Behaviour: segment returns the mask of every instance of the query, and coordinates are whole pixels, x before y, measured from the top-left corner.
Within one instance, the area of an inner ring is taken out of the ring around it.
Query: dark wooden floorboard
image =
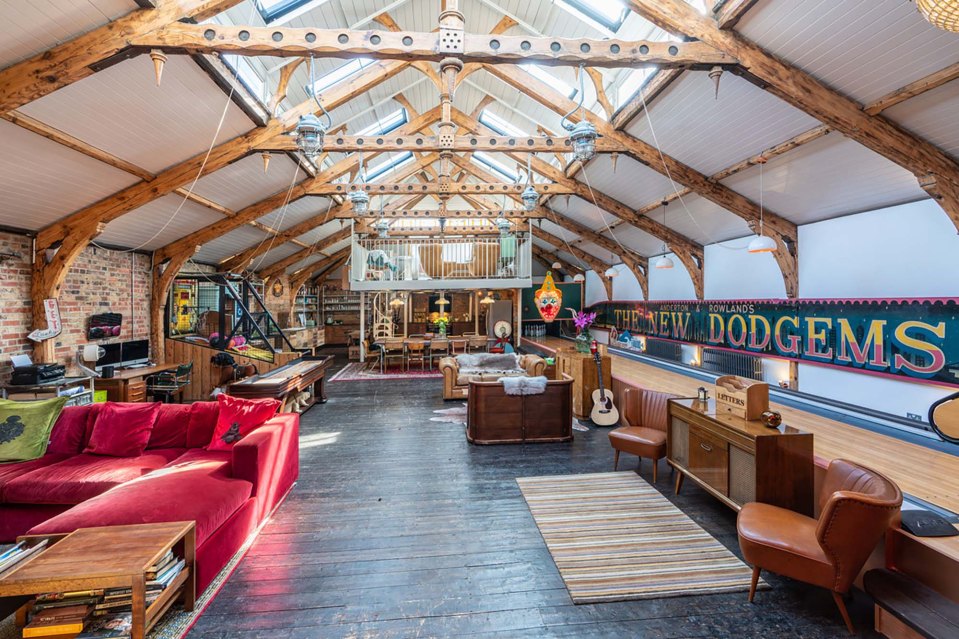
[[[480,447],[468,445],[459,425],[428,421],[434,410],[460,404],[442,401],[440,379],[328,383],[329,403],[311,409],[301,421],[301,471],[299,482],[220,593],[189,634],[189,639],[294,639],[456,637],[493,639],[572,638],[827,638],[848,636],[828,592],[771,575],[766,578],[774,587],[757,595],[756,604],[748,604],[745,592],[574,606],[517,487],[516,477],[610,471],[613,460],[604,428],[577,433],[573,444]],[[673,496],[667,466],[661,465],[658,489],[738,556],[734,513],[689,483],[681,496]],[[871,637],[871,610],[865,601],[853,600],[852,611],[862,636]],[[651,482],[651,468],[647,460],[640,475]]]

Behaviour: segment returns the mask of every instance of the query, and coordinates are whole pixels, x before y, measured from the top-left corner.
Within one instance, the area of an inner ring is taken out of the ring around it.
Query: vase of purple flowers
[[[575,346],[576,351],[582,353],[589,353],[592,336],[589,329],[594,322],[597,316],[595,312],[576,311],[572,308],[568,308],[573,316],[574,325],[577,331]]]

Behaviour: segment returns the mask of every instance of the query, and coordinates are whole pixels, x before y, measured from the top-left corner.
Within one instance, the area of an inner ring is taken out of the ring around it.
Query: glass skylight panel
[[[617,90],[617,106],[621,107],[627,103],[643,86],[649,77],[656,69],[652,67],[631,69],[620,84]]]
[[[327,89],[341,82],[370,65],[373,64],[373,60],[362,58],[356,58],[315,79],[313,91],[317,96]],[[310,94],[310,88],[308,84],[305,91]]]
[[[629,9],[625,7],[623,3],[617,0],[557,0],[557,4],[571,12],[598,24],[615,33],[621,27],[629,13]]]
[[[571,99],[578,93],[578,89],[560,79],[537,64],[530,63],[519,65],[524,69],[538,79],[557,89]]]
[[[366,181],[371,182],[398,168],[409,161],[413,160],[413,153],[409,151],[395,156],[394,156],[368,169],[367,174]]]
[[[236,75],[239,80],[246,88],[249,92],[264,104],[268,103],[271,96],[266,89],[265,83],[253,66],[250,60],[243,56],[227,54],[223,54],[221,58],[224,62]]]
[[[479,119],[481,123],[500,135],[510,136],[525,137],[529,135],[502,117],[497,115],[488,109],[484,109],[481,113]]]
[[[379,119],[371,125],[356,133],[357,136],[378,136],[385,135],[398,128],[408,123],[408,115],[405,108],[400,108],[385,118]]]
[[[328,0],[254,0],[257,4],[257,8],[265,22],[269,23],[302,8],[306,9],[310,5],[319,5],[324,3]]]
[[[496,174],[504,178],[510,182],[519,182],[520,178],[519,174],[513,171],[507,166],[486,153],[482,152],[475,152],[472,156],[473,161],[491,170]]]

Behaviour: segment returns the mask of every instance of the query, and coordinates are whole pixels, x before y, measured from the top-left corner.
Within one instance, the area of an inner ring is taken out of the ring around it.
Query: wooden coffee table
[[[45,593],[130,587],[132,591],[132,639],[142,639],[177,599],[181,599],[185,610],[191,611],[195,604],[195,532],[194,521],[88,528],[81,528],[71,534],[27,536],[18,539],[38,542],[46,538],[52,545],[26,561],[0,580],[0,597],[30,595]],[[185,560],[185,567],[154,602],[146,606],[146,571],[171,549]],[[27,608],[26,604],[17,612],[17,623],[22,626],[26,622]]]

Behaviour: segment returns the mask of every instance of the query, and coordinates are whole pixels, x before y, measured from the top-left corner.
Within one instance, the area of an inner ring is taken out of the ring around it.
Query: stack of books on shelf
[[[57,638],[94,639],[130,637],[132,625],[132,588],[115,588],[41,594],[34,599],[30,608],[29,621],[23,629],[23,638],[41,637],[48,639]],[[155,565],[150,567],[146,573],[146,607],[153,603],[183,570],[185,563],[170,551]]]
[[[0,579],[11,573],[20,565],[29,558],[43,550],[47,545],[47,540],[43,540],[32,546],[28,545],[27,542],[20,542],[12,546],[0,550]]]

